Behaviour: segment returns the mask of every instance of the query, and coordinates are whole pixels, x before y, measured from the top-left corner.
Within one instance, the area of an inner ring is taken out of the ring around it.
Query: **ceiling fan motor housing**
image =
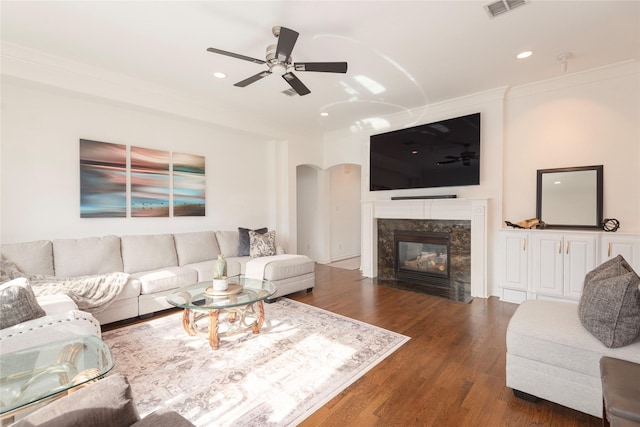
[[[277,74],[281,75],[285,73],[291,64],[291,57],[289,57],[289,61],[285,63],[286,62],[279,61],[276,55],[276,51],[277,45],[273,44],[266,47],[266,62],[269,67],[271,72]]]

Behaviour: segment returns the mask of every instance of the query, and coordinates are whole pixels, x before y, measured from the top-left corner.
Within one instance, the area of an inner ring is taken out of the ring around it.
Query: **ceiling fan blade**
[[[282,75],[282,76],[289,84],[298,94],[298,95],[303,96],[309,94],[310,91],[293,73],[289,72]]]
[[[454,163],[458,161],[459,160],[451,160],[447,161],[440,161],[435,164],[440,165],[441,165]]]
[[[257,81],[271,74],[271,71],[266,70],[259,73],[239,82],[235,83],[234,86],[240,87],[244,87]]]
[[[299,33],[293,30],[284,27],[280,27],[280,31],[278,37],[278,41],[276,51],[276,58],[281,62],[286,62],[288,61],[297,40]]]
[[[294,63],[294,67],[296,71],[305,71],[324,72],[343,73],[347,73],[347,62],[305,62],[303,63]]]
[[[207,51],[235,58],[259,64],[264,64],[267,63],[263,60],[242,55],[214,48],[208,48]]]

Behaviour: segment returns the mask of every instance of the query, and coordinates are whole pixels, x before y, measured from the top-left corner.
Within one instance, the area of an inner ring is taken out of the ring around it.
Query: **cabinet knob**
[[[525,251],[526,249],[526,240],[524,237],[522,240],[522,250]]]
[[[611,242],[608,242],[607,247],[607,257],[611,257]]]
[[[567,240],[566,245],[566,254],[570,253],[569,252],[569,243]]]
[[[558,240],[558,254],[561,254],[562,252],[562,241],[560,240]]]

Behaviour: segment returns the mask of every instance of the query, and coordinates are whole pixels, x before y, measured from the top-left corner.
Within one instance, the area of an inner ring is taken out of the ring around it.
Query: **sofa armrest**
[[[51,315],[61,313],[65,313],[72,310],[78,310],[78,307],[74,301],[68,296],[64,294],[56,294],[52,295],[49,295],[37,297],[38,304],[43,308],[47,315]]]
[[[64,313],[49,315],[28,321],[0,330],[0,352],[3,353],[15,352],[38,345],[42,345],[66,339],[70,337],[78,336],[93,335],[99,338],[101,337],[101,330],[99,322],[89,313],[77,310],[72,310]]]

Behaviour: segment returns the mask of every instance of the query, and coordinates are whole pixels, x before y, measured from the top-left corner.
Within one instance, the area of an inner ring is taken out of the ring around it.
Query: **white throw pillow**
[[[249,231],[250,243],[250,256],[253,258],[267,256],[271,256],[276,255],[275,238],[276,232],[273,230],[266,233],[262,234],[253,231]]]

